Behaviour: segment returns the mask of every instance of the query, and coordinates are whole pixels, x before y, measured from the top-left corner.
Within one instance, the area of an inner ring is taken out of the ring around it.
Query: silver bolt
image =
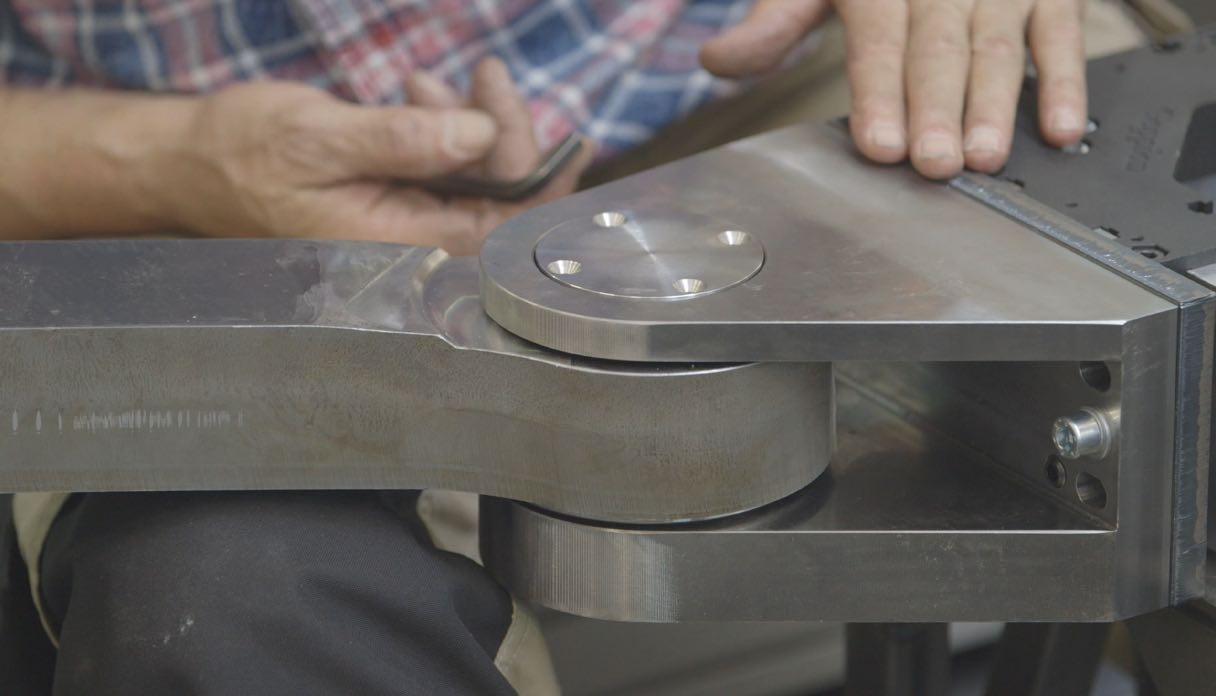
[[[1072,460],[1091,455],[1101,458],[1109,453],[1114,437],[1110,419],[1104,413],[1088,408],[1084,408],[1077,413],[1070,416],[1056,419],[1052,427],[1052,440],[1056,450],[1061,457]]]

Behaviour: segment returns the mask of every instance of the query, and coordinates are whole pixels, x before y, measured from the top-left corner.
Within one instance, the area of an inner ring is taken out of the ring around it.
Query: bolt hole
[[[1209,215],[1214,213],[1214,202],[1210,200],[1205,201],[1195,201],[1188,203],[1187,208],[1194,212]]]
[[[593,218],[594,223],[600,227],[609,228],[619,227],[625,224],[627,218],[623,213],[612,211],[607,211],[596,214]]]
[[[1107,494],[1103,483],[1096,477],[1086,472],[1083,472],[1077,475],[1075,483],[1075,491],[1078,498],[1081,502],[1093,508],[1102,509],[1106,507],[1107,501]]]
[[[580,262],[572,260],[556,260],[549,263],[547,266],[548,271],[554,275],[573,275],[580,272],[582,266]]]
[[[1062,147],[1061,150],[1068,154],[1077,154],[1084,155],[1089,153],[1092,149],[1092,145],[1087,139],[1083,139],[1075,143]]]
[[[1065,485],[1067,477],[1067,470],[1062,460],[1057,456],[1052,455],[1048,458],[1045,468],[1045,472],[1048,482],[1057,489],[1061,488]]]
[[[698,293],[704,290],[705,284],[703,280],[690,278],[676,280],[673,284],[674,289],[683,294],[691,294]]]
[[[1090,362],[1081,362],[1079,366],[1079,372],[1082,380],[1090,387],[1099,392],[1106,392],[1110,389],[1112,382],[1112,376],[1109,368],[1105,363],[1098,361]]]
[[[1168,251],[1164,248],[1158,245],[1140,245],[1132,247],[1134,251],[1136,251],[1146,258],[1151,259],[1155,259],[1162,258],[1168,255]]]
[[[717,239],[722,243],[728,246],[739,246],[748,242],[750,238],[749,234],[745,232],[736,230],[727,230],[717,235]]]

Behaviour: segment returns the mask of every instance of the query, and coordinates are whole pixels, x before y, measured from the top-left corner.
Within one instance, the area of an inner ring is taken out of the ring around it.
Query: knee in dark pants
[[[370,492],[92,494],[73,497],[52,528],[42,552],[42,595],[48,617],[60,640],[55,680],[57,693],[510,693],[510,688],[494,667],[493,659],[511,621],[511,598],[469,560],[434,549],[416,520],[402,519]]]

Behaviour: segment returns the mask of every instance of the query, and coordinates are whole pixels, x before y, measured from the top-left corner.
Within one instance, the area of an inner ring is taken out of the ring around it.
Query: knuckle
[[[1054,95],[1070,95],[1083,93],[1085,89],[1083,79],[1077,76],[1067,75],[1051,75],[1043,77],[1042,84],[1042,89],[1045,94]]]
[[[388,145],[393,153],[401,155],[415,155],[428,152],[433,137],[430,132],[434,129],[428,127],[426,114],[410,113],[398,115],[388,120],[386,127],[386,134],[389,141]]]
[[[968,39],[962,32],[952,31],[931,31],[914,42],[911,53],[920,57],[931,58],[958,58],[968,54],[970,48]]]
[[[972,53],[978,57],[1000,60],[1021,60],[1024,52],[1024,45],[1020,38],[1016,38],[1006,34],[977,35],[972,44]]]

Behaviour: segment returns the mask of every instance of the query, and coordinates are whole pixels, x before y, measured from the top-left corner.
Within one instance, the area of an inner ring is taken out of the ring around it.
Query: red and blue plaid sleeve
[[[753,0],[435,0],[428,2],[401,0],[0,0],[0,80],[25,84],[81,84],[149,91],[204,93],[241,80],[272,78],[307,82],[358,102],[387,104],[408,102],[403,79],[413,70],[425,70],[457,86],[466,87],[472,67],[487,54],[502,57],[531,105],[543,146],[576,129],[590,135],[609,153],[646,141],[656,130],[731,87],[700,69],[697,58],[700,44],[745,15]]]

